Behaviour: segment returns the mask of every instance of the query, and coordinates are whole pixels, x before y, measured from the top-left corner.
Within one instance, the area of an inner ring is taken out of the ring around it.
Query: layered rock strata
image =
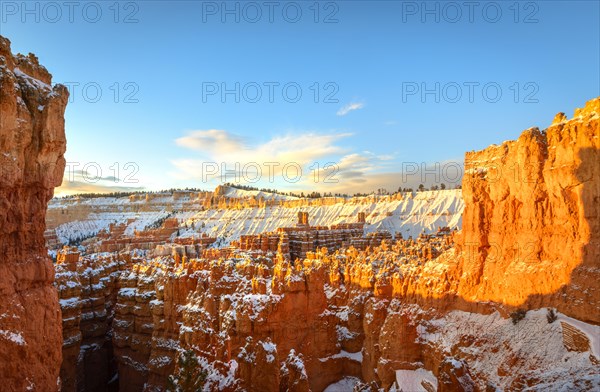
[[[61,185],[65,164],[64,154],[66,147],[64,124],[64,114],[68,97],[68,90],[62,85],[52,86],[51,76],[32,53],[27,56],[11,54],[10,40],[0,36],[0,256],[0,362],[0,376],[3,390],[12,391],[37,390],[56,391],[60,385],[59,375],[62,351],[61,313],[54,284],[54,269],[46,251],[44,238],[46,209],[55,187]]]
[[[600,320],[600,206],[600,97],[588,102],[584,108],[576,110],[572,119],[568,119],[563,113],[559,113],[550,127],[542,131],[536,128],[527,129],[516,141],[511,141],[476,152],[466,153],[463,187],[465,206],[463,221],[463,237],[460,243],[464,259],[458,294],[469,301],[491,301],[514,306],[539,307],[552,306],[576,318],[599,324]]]

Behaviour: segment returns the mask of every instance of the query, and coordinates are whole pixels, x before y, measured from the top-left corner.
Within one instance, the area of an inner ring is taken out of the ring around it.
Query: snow
[[[340,352],[331,356],[324,358],[322,358],[318,359],[322,362],[325,362],[332,359],[337,359],[344,358],[361,363],[362,363],[363,359],[362,351],[354,352],[356,353],[347,352],[343,350],[340,351]]]
[[[144,373],[148,371],[148,369],[146,365],[135,360],[128,356],[124,355],[122,356],[121,357],[121,361],[124,365],[129,366],[133,368],[139,372]]]
[[[280,296],[275,295],[259,294],[247,294],[242,298],[243,303],[250,304],[250,319],[254,321],[264,310],[269,303],[274,303],[280,301]]]
[[[201,232],[213,237],[220,237],[222,245],[227,245],[241,236],[273,231],[281,227],[292,227],[296,225],[298,212],[309,212],[309,223],[314,226],[328,226],[344,223],[355,223],[359,212],[366,212],[365,233],[384,230],[401,233],[407,239],[410,235],[414,238],[425,231],[431,233],[436,231],[438,227],[447,226],[452,229],[461,227],[464,204],[461,190],[428,191],[402,194],[401,200],[397,200],[396,196],[372,196],[347,198],[336,198],[333,204],[319,205],[321,199],[307,199],[303,201],[292,197],[256,191],[248,191],[230,188],[226,192],[226,197],[260,197],[294,203],[290,205],[269,206],[264,208],[248,207],[238,209],[204,208],[200,199],[181,198],[177,200],[170,194],[148,201],[142,200],[130,201],[128,197],[116,198],[112,197],[83,199],[53,199],[49,204],[49,209],[89,208],[91,212],[87,218],[60,225],[56,231],[60,241],[64,243],[71,239],[93,235],[113,223],[124,223],[129,219],[136,219],[127,228],[125,234],[130,235],[175,210],[173,217],[193,227],[183,231],[185,236],[193,236]],[[145,211],[139,211],[142,205]]]
[[[337,382],[329,385],[323,392],[350,392],[353,390],[354,386],[360,383],[359,379],[355,377],[345,377]]]
[[[266,200],[291,200],[298,199],[297,197],[278,194],[276,193],[271,193],[262,191],[238,189],[233,187],[228,187],[225,192],[224,196],[231,198],[247,198],[252,197],[257,198],[262,198]]]
[[[330,300],[333,298],[337,291],[337,289],[332,288],[329,284],[325,284],[324,289],[327,299]]]
[[[156,369],[164,367],[171,364],[173,361],[170,357],[166,356],[158,356],[150,359],[149,363],[152,368]]]
[[[16,332],[4,330],[0,330],[0,337],[1,337],[21,346],[26,345],[26,343],[23,337],[20,332]]]
[[[135,297],[137,293],[137,288],[121,288],[119,291],[119,296],[129,298]]]
[[[99,208],[97,212],[90,213],[86,219],[82,220],[76,220],[59,225],[56,229],[56,235],[61,243],[66,244],[79,238],[87,238],[96,235],[102,230],[108,230],[111,223],[119,224],[126,223],[130,218],[135,220],[125,228],[124,236],[133,236],[136,230],[143,230],[157,221],[169,215],[166,211],[134,212],[99,212],[107,206],[100,204],[103,208]],[[114,207],[119,205],[111,203],[121,199],[109,198],[100,198],[106,202],[107,199],[109,203],[108,207]],[[60,207],[53,203],[53,208],[61,208],[68,207],[70,203],[63,207]]]
[[[444,317],[422,322],[417,328],[418,341],[427,342],[437,347],[445,353],[448,360],[452,359],[452,352],[460,345],[461,357],[476,357],[478,361],[470,361],[469,370],[476,380],[479,375],[501,389],[508,389],[518,374],[526,374],[533,379],[544,380],[545,384],[537,385],[528,389],[533,391],[556,390],[577,390],[585,382],[600,387],[600,374],[591,375],[589,369],[593,368],[589,352],[580,353],[568,351],[564,345],[561,322],[566,322],[576,327],[588,336],[593,347],[592,351],[597,349],[598,327],[565,316],[559,313],[557,321],[549,324],[546,317],[547,309],[527,311],[526,317],[515,325],[510,318],[504,318],[497,312],[488,315],[457,311],[451,311]],[[513,358],[512,373],[502,377],[498,376],[498,369],[506,369],[507,358]],[[464,340],[475,339],[477,343],[466,347]],[[480,389],[485,389],[485,385],[478,385]]]
[[[59,301],[60,305],[63,310],[70,308],[74,308],[78,306],[81,300],[77,297],[72,297],[74,298],[64,299],[60,299]]]
[[[40,90],[46,90],[47,92],[52,90],[51,86],[41,81],[26,74],[17,67],[15,67],[13,71],[14,74],[21,79],[25,81],[25,82],[29,87],[34,88]]]
[[[339,199],[344,201],[329,205],[277,206],[264,208],[210,209],[196,212],[188,211],[176,214],[177,219],[188,221],[202,223],[204,232],[213,237],[223,237],[227,244],[243,235],[258,234],[275,230],[280,227],[291,227],[296,225],[298,212],[309,212],[309,224],[316,226],[329,226],[342,223],[356,223],[359,211],[367,214],[365,229],[366,233],[384,230],[401,233],[406,239],[410,236],[415,238],[424,231],[431,233],[436,231],[438,227],[447,226],[452,229],[461,227],[464,205],[461,190],[445,190],[443,191],[429,191],[403,194],[402,200],[381,196],[374,196],[345,199]]]
[[[265,342],[260,342],[262,345],[265,351],[270,353],[275,352],[276,352],[276,346],[273,342],[269,341]]]
[[[267,362],[271,363],[275,361],[276,347],[274,343],[269,340],[265,342],[259,342],[262,344],[263,348],[267,354],[266,356]]]
[[[198,357],[199,365],[206,371],[208,375],[205,382],[203,391],[210,391],[233,390],[236,382],[235,375],[239,366],[236,360],[231,360],[224,365],[227,367],[227,374],[223,374],[218,370],[214,368],[212,363],[210,363],[203,357]]]
[[[427,382],[433,386],[436,391],[438,387],[438,381],[431,371],[429,371],[421,368],[416,370],[396,370],[396,391],[413,392],[428,392],[422,385],[423,382]]]
[[[353,339],[358,335],[355,333],[350,332],[348,328],[345,326],[337,325],[336,328],[337,335],[338,339],[338,341],[344,341]]]

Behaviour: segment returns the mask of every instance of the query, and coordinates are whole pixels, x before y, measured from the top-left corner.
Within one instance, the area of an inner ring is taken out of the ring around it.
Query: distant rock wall
[[[62,342],[61,315],[56,288],[51,284],[54,280],[54,269],[46,251],[44,239],[46,209],[55,187],[61,185],[65,164],[64,154],[66,147],[64,124],[64,114],[68,98],[68,90],[62,85],[51,86],[51,76],[34,55],[12,55],[9,40],[0,36],[0,266],[0,378],[3,390],[12,391],[39,390],[50,391],[58,389]]]
[[[462,246],[464,261],[458,294],[468,300],[497,302],[515,306],[539,307],[552,306],[573,317],[595,323],[600,322],[600,195],[600,97],[588,102],[583,109],[577,109],[573,118],[569,120],[560,112],[550,127],[544,131],[534,128],[527,130],[515,141],[511,141],[476,152],[466,153],[463,192],[465,202]]]

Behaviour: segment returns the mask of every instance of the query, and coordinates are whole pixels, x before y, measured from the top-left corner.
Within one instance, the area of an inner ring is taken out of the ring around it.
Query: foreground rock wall
[[[443,299],[449,292],[437,287],[440,271],[449,271],[456,262],[455,254],[443,238],[428,244],[406,241],[383,244],[365,251],[351,249],[330,254],[324,250],[308,254],[306,260],[295,265],[282,258],[248,258],[236,254],[229,260],[206,260],[186,261],[179,266],[170,258],[139,262],[120,276],[123,281],[118,300],[113,338],[120,377],[120,391],[162,391],[167,384],[169,375],[181,371],[176,358],[181,351],[193,350],[198,357],[199,368],[206,372],[205,386],[208,390],[319,391],[346,377],[358,377],[365,384],[386,390],[398,384],[397,371],[425,372],[435,379],[440,391],[471,390],[521,390],[530,387],[534,390],[562,388],[566,390],[593,390],[600,387],[598,348],[592,350],[590,341],[600,328],[558,314],[558,320],[548,319],[548,309],[530,311],[514,323],[509,316],[510,310],[488,303],[483,313],[455,309],[456,304]],[[421,252],[429,246],[447,252],[436,258],[424,259]],[[430,293],[426,301],[420,293]]]
[[[65,165],[64,154],[66,147],[64,128],[64,113],[68,97],[67,89],[61,85],[51,86],[51,76],[34,55],[12,55],[9,41],[0,35],[0,268],[0,377],[4,391],[42,390],[49,391],[58,389],[62,342],[61,315],[56,288],[53,287],[54,269],[46,251],[44,237],[46,208],[55,187],[61,184]]]
[[[510,305],[531,307],[554,306],[574,317],[600,324],[600,222],[600,97],[590,101],[569,120],[560,112],[550,127],[544,131],[534,128],[527,130],[515,141],[511,141],[466,155],[463,194],[465,201],[462,247],[464,258],[458,295],[469,300],[498,302]]]

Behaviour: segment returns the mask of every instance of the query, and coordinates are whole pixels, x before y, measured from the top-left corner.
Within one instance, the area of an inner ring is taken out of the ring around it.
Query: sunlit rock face
[[[54,269],[46,251],[44,239],[46,209],[55,187],[61,185],[65,164],[64,154],[66,147],[64,124],[64,114],[68,97],[67,89],[62,85],[51,86],[51,76],[34,55],[12,55],[9,40],[0,36],[0,269],[0,377],[3,390],[58,390],[62,346],[61,315],[57,293],[53,285]]]
[[[561,112],[556,116],[552,125],[542,132],[536,128],[528,129],[515,141],[511,141],[476,152],[466,153],[463,192],[465,202],[462,246],[464,261],[458,293],[467,299],[498,302],[516,306],[524,305],[531,307],[554,306],[574,317],[596,323],[600,323],[600,213],[600,97],[590,101],[569,120]]]

